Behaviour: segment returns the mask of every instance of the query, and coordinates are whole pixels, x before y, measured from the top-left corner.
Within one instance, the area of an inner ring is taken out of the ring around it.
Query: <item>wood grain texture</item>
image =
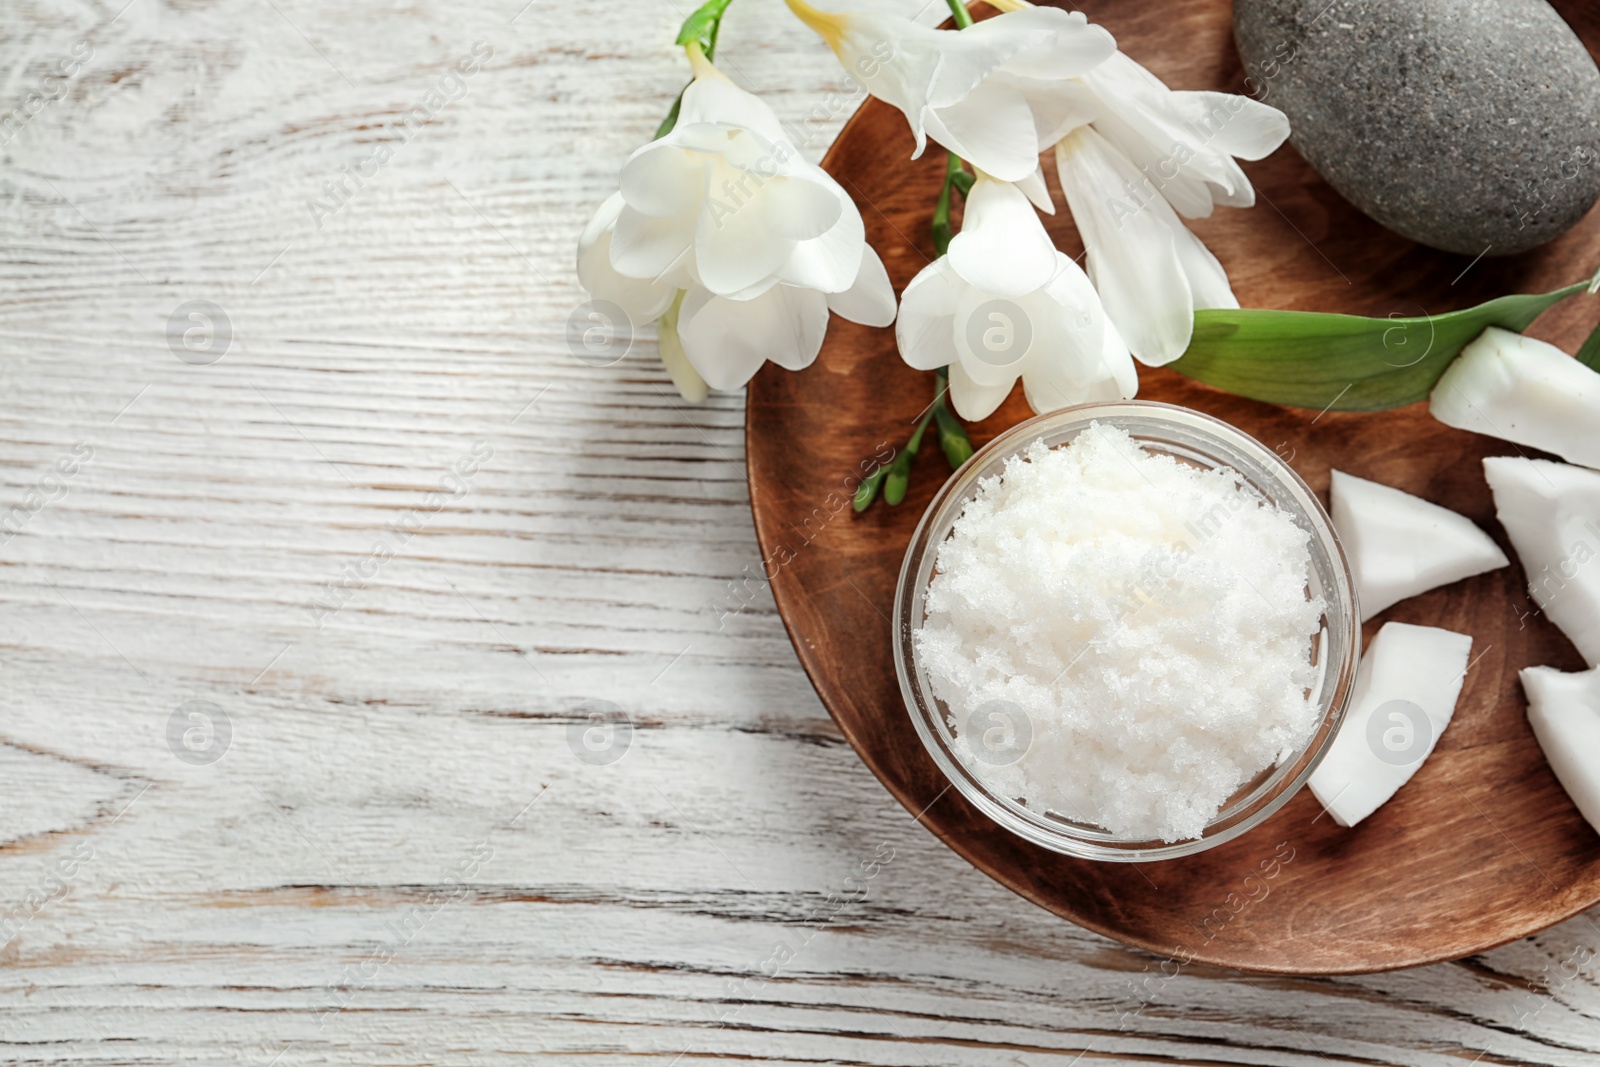
[[[897,446],[930,400],[929,377],[902,364],[889,331],[836,329],[811,374],[764,373],[751,388],[747,417],[752,496],[764,557],[774,561],[774,591],[806,667],[847,737],[905,807],[981,869],[1026,897],[1089,928],[1179,959],[1279,973],[1346,973],[1412,966],[1476,953],[1565,919],[1600,901],[1600,839],[1565,796],[1527,725],[1517,671],[1529,665],[1584,666],[1565,636],[1530,606],[1520,567],[1506,568],[1405,601],[1370,622],[1368,636],[1390,618],[1472,634],[1473,659],[1451,728],[1407,788],[1354,831],[1337,826],[1307,789],[1257,830],[1193,857],[1150,864],[1106,864],[1061,856],[1002,831],[947,784],[914,732],[896,680],[890,615],[905,547],[947,469],[934,449],[905,504],[854,515],[840,501],[861,457],[881,452],[880,434]],[[1264,206],[1252,211],[1222,210],[1196,227],[1234,272],[1244,305],[1403,315],[1407,306],[1443,311],[1508,291],[1544,292],[1584,278],[1600,260],[1600,227],[1593,218],[1550,246],[1514,259],[1483,262],[1427,251],[1380,228],[1338,199],[1294,151],[1284,150],[1251,169]],[[1283,409],[1218,393],[1167,370],[1144,370],[1140,396],[1199,409],[1241,427],[1284,456],[1324,499],[1333,466],[1443,503],[1493,530],[1513,559],[1481,472],[1483,455],[1516,454],[1514,445],[1444,427],[1420,404],[1393,413],[1359,414]],[[925,207],[939,192],[942,158],[906,167],[912,138],[897,110],[873,100],[849,122],[824,163],[868,207],[868,232],[899,288],[929,262]],[[1194,0],[1173,12],[1090,6],[1090,13],[1172,84],[1235,90],[1242,80],[1229,39],[1230,5]],[[1550,315],[1550,337],[1574,350],[1593,323],[1592,300]],[[1002,409],[975,429],[979,444],[1030,415],[1019,387]],[[1330,217],[1316,241],[1295,233],[1294,214],[1309,200],[1321,203]],[[1068,255],[1082,251],[1065,212],[1048,223]],[[1600,48],[1600,18],[1577,20],[1592,47]],[[814,448],[791,447],[803,434]]]
[[[1198,966],[1166,979],[1156,959],[1049,916],[980,875],[910,819],[863,766],[814,697],[762,582],[745,486],[742,397],[687,407],[671,391],[648,336],[612,368],[586,366],[565,345],[565,320],[582,299],[570,270],[575,235],[682,83],[685,65],[668,45],[685,10],[666,1],[320,6],[301,0],[23,2],[0,11],[0,108],[13,109],[83,39],[94,57],[0,149],[0,515],[18,507],[80,440],[94,455],[0,549],[0,928],[0,1060],[21,1064],[431,1064],[713,1062],[1008,1065],[1089,1062],[1455,1065],[1473,1061],[1586,1065],[1600,1046],[1600,989],[1581,953],[1595,939],[1577,922],[1457,964],[1348,980],[1259,979]],[[855,105],[831,56],[773,0],[737,0],[721,43],[731,74],[766,97],[816,159]],[[197,298],[221,305],[236,332],[229,353],[208,367],[176,360],[165,333],[177,305]],[[167,741],[171,713],[197,699],[216,705],[233,729],[228,751],[210,765],[183,762]],[[583,763],[568,741],[598,699],[632,715],[631,744],[614,764]],[[415,137],[386,132],[479,39],[495,54]],[[394,159],[319,228],[307,202],[387,137]],[[436,512],[428,496],[480,440],[494,453]],[[420,527],[382,567],[365,564],[395,523]]]

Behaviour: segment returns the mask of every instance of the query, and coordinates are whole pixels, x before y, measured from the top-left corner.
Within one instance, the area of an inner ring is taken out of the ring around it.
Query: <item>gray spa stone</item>
[[[1550,240],[1576,223],[1600,195],[1600,70],[1573,31],[1544,0],[1235,0],[1234,29],[1252,95],[1288,113],[1295,147],[1337,191],[1382,225],[1426,245],[1471,255],[1515,253]]]

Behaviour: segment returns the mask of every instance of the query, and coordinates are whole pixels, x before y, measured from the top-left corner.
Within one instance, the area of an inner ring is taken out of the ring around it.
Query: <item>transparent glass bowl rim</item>
[[[1360,617],[1349,563],[1325,510],[1313,491],[1279,455],[1234,426],[1200,411],[1155,401],[1127,400],[1083,404],[1027,419],[986,444],[944,484],[925,511],[907,548],[898,581],[893,615],[896,670],[903,699],[922,742],[949,782],[971,803],[1001,827],[1051,851],[1093,860],[1139,862],[1182,857],[1209,849],[1246,833],[1278,811],[1302,788],[1330,746],[1349,704],[1361,648]],[[1310,532],[1312,585],[1326,601],[1317,690],[1321,720],[1306,745],[1231,799],[1197,838],[1172,843],[1121,839],[1100,829],[1039,813],[988,789],[953,751],[944,712],[915,657],[912,634],[923,622],[923,600],[939,548],[982,478],[997,475],[1003,462],[1041,438],[1056,448],[1096,421],[1118,426],[1163,452],[1169,444],[1162,431],[1181,436],[1188,451],[1212,464],[1231,467]]]

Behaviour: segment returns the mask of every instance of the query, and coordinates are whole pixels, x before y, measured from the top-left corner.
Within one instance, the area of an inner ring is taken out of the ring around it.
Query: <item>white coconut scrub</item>
[[[1308,691],[1318,679],[1311,655],[1325,605],[1307,593],[1311,535],[1227,468],[1204,469],[1144,450],[1125,431],[1095,422],[1063,448],[1034,444],[980,484],[940,547],[913,648],[955,732],[954,753],[993,792],[1136,841],[1194,839],[1240,787],[1302,747],[1317,728],[1321,712]]]

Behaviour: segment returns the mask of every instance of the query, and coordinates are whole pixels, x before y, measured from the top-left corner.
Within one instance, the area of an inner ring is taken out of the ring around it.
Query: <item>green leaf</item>
[[[1591,333],[1577,352],[1576,357],[1579,361],[1593,370],[1600,371],[1600,326],[1597,326]]]
[[[1434,316],[1410,318],[1373,318],[1336,314],[1250,309],[1203,309],[1196,311],[1194,333],[1188,350],[1169,367],[1192,378],[1231,393],[1271,403],[1325,410],[1368,411],[1399,407],[1425,399],[1446,367],[1462,348],[1490,325],[1520,332],[1550,306],[1589,287],[1587,281],[1544,294],[1505,296],[1465,310]]]
[[[715,43],[721,19],[732,0],[708,0],[683,22],[676,40],[677,45],[685,45],[698,41],[708,58],[714,58]]]
[[[964,427],[956,417],[949,411],[942,401],[935,406],[935,416],[938,427],[939,443],[952,469],[957,470],[974,454],[974,448]]]

